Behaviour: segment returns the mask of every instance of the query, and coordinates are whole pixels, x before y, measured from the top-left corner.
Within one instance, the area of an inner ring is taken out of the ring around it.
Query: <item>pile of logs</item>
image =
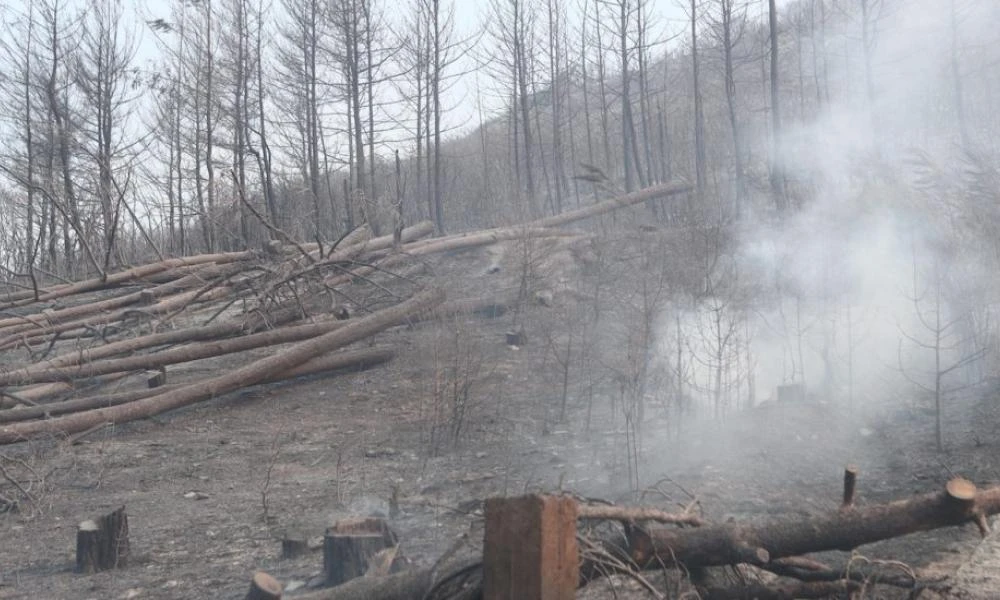
[[[247,387],[317,373],[376,365],[393,358],[391,348],[343,349],[396,325],[426,319],[433,311],[456,312],[481,308],[479,299],[459,299],[447,304],[443,290],[418,286],[404,277],[387,277],[387,273],[432,254],[527,238],[571,238],[583,235],[558,228],[608,211],[689,191],[687,184],[671,184],[654,187],[565,213],[513,226],[435,238],[430,223],[419,223],[386,237],[371,237],[364,228],[356,230],[331,247],[293,242],[282,234],[264,250],[221,253],[165,259],[100,277],[41,288],[9,285],[0,302],[0,445],[41,437],[82,435],[105,426],[141,419]],[[176,367],[226,356],[228,361],[221,375],[198,378],[191,374],[209,369]],[[352,296],[360,282],[373,294],[362,303]],[[265,358],[247,351],[269,349]]]
[[[942,490],[884,504],[858,507],[853,501],[855,471],[850,468],[844,504],[826,514],[781,516],[764,523],[709,524],[689,509],[675,514],[652,508],[583,504],[568,496],[530,496],[487,500],[484,538],[462,540],[431,566],[389,574],[373,566],[345,582],[341,577],[326,582],[331,587],[288,596],[305,600],[352,600],[371,597],[386,600],[437,600],[482,599],[562,600],[585,596],[587,586],[612,574],[636,578],[643,598],[697,597],[712,600],[816,598],[839,598],[881,585],[909,591],[912,598],[923,588],[945,589],[936,582],[922,581],[915,571],[899,563],[857,562],[835,565],[810,554],[834,550],[850,551],[873,542],[942,527],[972,524],[985,536],[988,517],[1000,513],[1000,487],[979,490],[971,481],[954,477]],[[350,549],[371,544],[370,557],[390,543],[377,531],[357,539]],[[623,524],[624,536],[593,535],[592,523],[611,520]],[[715,576],[714,568],[740,566],[744,581]],[[646,578],[652,571],[667,577],[675,593],[653,586]],[[352,569],[367,563],[348,551],[344,564]],[[325,553],[326,572],[344,573],[344,568],[331,569],[332,554]],[[282,598],[281,587],[275,583],[270,598]],[[616,590],[615,598],[634,597]],[[258,574],[253,580],[269,580],[269,576]],[[259,598],[252,589],[247,598]]]

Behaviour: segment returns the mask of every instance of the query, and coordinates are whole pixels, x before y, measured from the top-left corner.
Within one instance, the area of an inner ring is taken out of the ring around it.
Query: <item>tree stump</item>
[[[165,367],[161,367],[158,371],[147,373],[147,388],[152,389],[165,385],[167,380],[167,376]]]
[[[124,505],[122,507],[104,516],[81,522],[78,527],[77,540],[76,569],[78,573],[91,574],[97,572],[125,566],[129,553],[128,522]]]
[[[340,521],[326,531],[323,548],[325,583],[329,586],[335,586],[365,574],[373,557],[382,550],[395,546],[399,540],[382,518],[363,518]]]
[[[309,549],[307,536],[301,532],[293,531],[285,532],[281,542],[282,554],[283,559],[294,559],[307,553]]]
[[[280,600],[282,593],[282,586],[275,578],[268,574],[263,572],[256,572],[253,577],[250,588],[244,600]]]

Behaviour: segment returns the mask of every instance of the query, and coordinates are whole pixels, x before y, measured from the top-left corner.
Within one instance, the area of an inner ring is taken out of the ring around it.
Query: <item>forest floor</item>
[[[450,323],[425,322],[380,333],[373,344],[397,349],[400,355],[389,364],[364,372],[258,387],[154,418],[89,434],[74,445],[58,442],[24,444],[1,449],[6,461],[21,460],[41,476],[20,511],[0,515],[0,598],[243,598],[254,570],[265,570],[293,588],[308,585],[323,568],[320,551],[292,560],[281,559],[280,536],[291,529],[317,537],[338,518],[376,514],[386,516],[401,538],[401,551],[416,564],[430,563],[481,516],[481,500],[490,496],[565,489],[584,496],[667,506],[697,497],[708,520],[751,519],[826,511],[839,505],[842,470],[847,463],[859,466],[858,504],[876,503],[940,489],[948,478],[959,473],[983,486],[1000,483],[1000,416],[980,399],[950,410],[946,422],[947,453],[934,451],[932,416],[900,408],[861,418],[842,407],[827,405],[774,406],[733,412],[722,422],[690,416],[678,424],[672,412],[652,401],[646,406],[640,437],[630,439],[612,384],[598,385],[593,396],[574,383],[568,389],[566,419],[561,419],[560,367],[539,331],[556,315],[551,307],[533,305],[519,317],[527,326],[527,344],[513,348],[504,341],[514,316],[488,319],[471,316]],[[953,576],[981,544],[974,526],[916,534],[859,549],[864,558],[902,561],[927,576]],[[133,555],[125,568],[90,576],[73,574],[77,523],[122,505],[127,506]],[[472,256],[456,270],[469,268],[483,257]],[[628,439],[636,440],[638,452],[628,453]],[[456,372],[469,375],[464,389]]]

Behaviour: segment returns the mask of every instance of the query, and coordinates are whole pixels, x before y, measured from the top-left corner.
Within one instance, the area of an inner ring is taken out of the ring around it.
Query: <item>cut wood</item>
[[[252,258],[254,254],[250,251],[210,254],[168,259],[163,261],[143,265],[105,276],[68,284],[63,284],[40,290],[36,301],[33,292],[5,295],[5,302],[0,309],[26,305],[35,302],[44,302],[77,294],[116,287],[131,281],[138,281],[176,268],[215,263],[222,264]]]
[[[913,533],[942,527],[984,522],[986,517],[1000,512],[1000,486],[978,491],[973,484],[963,479],[952,479],[943,491],[885,504],[847,510],[837,510],[825,515],[812,517],[789,517],[762,524],[728,524],[686,529],[659,528],[646,530],[632,528],[630,536],[630,548],[633,559],[639,564],[655,568],[662,564],[681,564],[688,568],[725,565],[741,562],[761,564],[779,558],[831,550],[848,551],[865,544]]]
[[[245,597],[245,600],[280,600],[282,595],[282,585],[272,576],[263,572],[256,572],[252,579],[250,589]]]
[[[144,290],[102,300],[88,302],[56,310],[47,310],[19,317],[10,317],[0,320],[0,334],[5,336],[34,328],[43,328],[67,322],[88,315],[96,314],[117,309],[134,304],[151,305],[153,300],[195,288],[202,287],[209,281],[237,273],[243,266],[228,264],[223,265],[211,264],[199,268],[196,272],[166,283]]]
[[[124,506],[108,514],[94,519],[84,521],[79,524],[77,534],[76,569],[78,573],[91,574],[97,572],[125,566],[129,553],[129,528]]]
[[[153,305],[139,309],[124,308],[108,314],[103,314],[96,318],[86,317],[52,325],[14,333],[0,338],[0,350],[23,345],[38,338],[50,335],[104,327],[140,314],[148,318],[181,310],[194,303],[212,302],[226,297],[231,290],[227,285],[179,293],[162,299]]]
[[[194,343],[152,353],[85,363],[67,367],[56,367],[40,370],[32,366],[19,370],[20,375],[28,377],[16,380],[9,379],[15,372],[0,376],[0,386],[4,383],[20,385],[63,381],[120,372],[154,369],[168,365],[182,363],[265,347],[307,340],[343,327],[345,322],[337,320],[326,320],[302,325],[288,326],[258,333],[225,339]]]
[[[186,384],[176,384],[153,389],[143,389],[69,400],[0,411],[0,423],[10,423],[46,417],[51,417],[100,408],[118,406],[167,392],[183,388]],[[303,376],[308,376],[345,370],[357,370],[369,368],[389,361],[396,355],[392,349],[365,349],[361,350],[332,353],[316,357],[288,371],[270,377],[260,383],[273,383]]]
[[[324,559],[324,576],[326,585],[335,586],[368,573],[371,561],[384,550],[395,547],[398,543],[398,538],[383,519],[371,517],[338,521],[335,525],[327,529],[324,539],[323,549]]]
[[[345,322],[344,326],[293,346],[283,351],[232,370],[214,378],[120,406],[92,410],[50,420],[21,423],[0,427],[0,444],[15,443],[38,435],[67,434],[85,430],[102,422],[122,423],[145,418],[262,382],[278,373],[288,370],[313,358],[372,335],[404,321],[412,315],[431,308],[444,300],[444,292],[440,290],[426,290],[399,304],[360,318]]]
[[[281,541],[282,558],[287,559],[295,559],[308,553],[309,549],[308,538],[304,533],[297,531],[293,532],[286,532]]]
[[[578,510],[578,519],[599,519],[635,522],[640,521],[653,521],[661,523],[684,525],[700,526],[705,523],[699,516],[687,513],[670,513],[659,509],[643,507],[627,507],[608,505],[579,505]]]
[[[0,385],[12,385],[20,381],[30,381],[34,373],[53,368],[72,366],[164,345],[219,339],[241,334],[247,334],[282,325],[300,318],[305,315],[297,308],[277,310],[266,315],[252,314],[244,320],[178,329],[124,339],[87,349],[77,350],[46,360],[37,362],[31,365],[0,373]]]
[[[369,561],[381,551],[387,548],[384,538],[379,532],[354,532],[344,533],[338,532],[331,528],[324,537],[324,574],[326,586],[335,586],[365,574],[369,567]]]
[[[435,596],[430,595],[441,582],[463,578],[474,580],[481,579],[482,565],[480,557],[453,558],[433,566],[380,577],[359,577],[338,586],[295,595],[296,600],[369,600],[373,599],[386,600],[442,599],[448,597],[443,595]],[[464,596],[451,595],[452,600],[470,600],[481,597],[481,585],[469,585]]]
[[[532,221],[527,225],[535,227],[556,227],[648,201],[655,200],[675,195],[691,192],[694,187],[684,182],[674,182],[644,189],[588,206]]]

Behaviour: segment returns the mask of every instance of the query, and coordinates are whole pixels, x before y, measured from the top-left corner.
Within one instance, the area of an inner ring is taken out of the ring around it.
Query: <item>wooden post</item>
[[[484,588],[483,600],[507,600],[514,597],[523,600],[574,600],[579,581],[578,551],[576,537],[577,504],[572,498],[533,495],[515,498],[495,498],[487,500],[485,508],[486,523],[483,564],[484,572]]]
[[[275,578],[268,574],[263,572],[258,572],[253,575],[250,589],[245,597],[245,600],[280,600],[282,595],[282,586]]]
[[[853,507],[854,502],[858,469],[852,465],[845,468],[844,476],[843,497],[841,509],[844,510],[848,510]]]
[[[124,505],[111,513],[98,518],[81,522],[78,527],[77,541],[76,569],[78,573],[91,574],[96,572],[125,566],[129,552],[128,523]]]
[[[364,518],[339,521],[332,527],[328,529],[324,538],[324,572],[326,585],[335,586],[365,574],[373,557],[382,550],[395,546],[398,540],[385,521],[378,518]]]

